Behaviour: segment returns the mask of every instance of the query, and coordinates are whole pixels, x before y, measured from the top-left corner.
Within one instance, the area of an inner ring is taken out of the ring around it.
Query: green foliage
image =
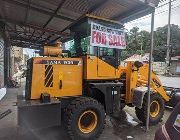
[[[129,31],[131,32],[127,33],[127,46],[126,50],[127,52],[122,51],[122,55],[121,53],[122,57],[123,55],[122,60],[123,60],[134,54],[142,54],[140,53],[144,54],[149,51],[150,41],[150,33],[146,31],[139,31],[139,28],[138,27],[134,27]]]
[[[88,47],[90,44],[90,37],[84,37],[86,38],[82,38],[81,41],[81,46],[84,52],[87,52]]]
[[[166,53],[167,49],[166,45],[167,40],[167,36],[168,26],[166,25],[167,26],[157,28],[156,32],[155,33],[155,46],[153,54],[154,56],[154,60],[157,61],[165,61]],[[172,56],[180,55],[180,51],[178,51],[180,48],[180,28],[176,25],[172,24],[171,27],[171,41],[170,39],[171,47],[171,52],[173,52],[169,55]]]
[[[86,37],[86,38],[81,39],[81,45],[83,52],[87,52],[87,49],[90,43],[90,37]],[[76,51],[75,47],[74,40],[70,40],[68,43],[69,49],[72,55],[75,55]]]
[[[74,45],[74,40],[70,40],[69,43],[69,49],[72,55],[74,55],[76,53]]]
[[[123,50],[122,52],[121,50],[121,59],[124,60],[129,57],[131,56],[127,50]]]
[[[142,50],[138,50],[137,49],[136,54],[140,55],[144,55],[146,53]]]
[[[122,52],[123,59],[125,59],[130,55],[136,54],[141,54],[141,47],[142,49],[142,53],[149,53],[150,49],[151,39],[150,41],[151,35],[149,32],[145,31],[139,31],[139,28],[135,27],[133,27],[127,35],[127,52],[126,53]],[[166,48],[167,36],[167,24],[166,26],[157,28],[157,29],[154,33],[154,49],[153,53],[154,61],[165,61],[167,46]],[[171,42],[172,50],[171,56],[173,56],[180,55],[180,28],[176,25],[172,24],[171,27]],[[130,54],[128,55],[126,54]]]

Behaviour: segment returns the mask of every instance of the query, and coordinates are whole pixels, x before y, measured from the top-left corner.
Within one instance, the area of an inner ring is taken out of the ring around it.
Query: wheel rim
[[[83,112],[79,118],[78,123],[79,130],[83,133],[87,133],[86,134],[91,132],[96,128],[97,124],[97,116],[95,112],[91,110],[90,110]]]
[[[151,101],[150,108],[150,113],[151,117],[156,117],[159,113],[160,109],[160,105],[158,101],[153,101],[152,103]]]

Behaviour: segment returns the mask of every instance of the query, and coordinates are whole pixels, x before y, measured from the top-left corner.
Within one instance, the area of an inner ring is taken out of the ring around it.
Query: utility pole
[[[151,44],[149,57],[149,61],[148,76],[148,103],[147,101],[148,106],[147,111],[146,126],[146,131],[149,131],[149,118],[150,116],[149,117],[150,111],[150,101],[151,87],[151,82],[152,80],[151,76],[152,72],[152,59],[153,55],[152,57],[154,45],[154,23],[155,9],[154,9],[151,16]]]
[[[169,0],[169,9],[168,22],[168,26],[167,39],[167,49],[166,60],[167,70],[167,74],[169,72],[170,60],[170,28],[171,24],[170,26],[171,16],[171,0]]]

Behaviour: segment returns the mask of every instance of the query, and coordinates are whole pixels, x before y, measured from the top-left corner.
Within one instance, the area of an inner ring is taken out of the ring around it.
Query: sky
[[[35,53],[34,55],[35,51],[34,49],[24,48],[23,49],[23,54],[25,54],[29,55],[30,58],[35,56]]]
[[[160,3],[158,7],[160,8],[156,8],[155,13],[155,20],[154,29],[156,30],[157,27],[162,27],[167,24],[168,24],[168,9],[169,5],[165,3],[167,3],[170,1],[168,0],[163,1],[165,2]],[[151,26],[151,15],[147,15],[147,16],[137,19],[126,24],[125,23],[125,28],[129,30],[136,26],[139,27],[140,30],[143,30],[150,31],[151,27],[150,24]],[[175,24],[180,26],[180,0],[172,0],[172,7],[171,20],[171,24]]]

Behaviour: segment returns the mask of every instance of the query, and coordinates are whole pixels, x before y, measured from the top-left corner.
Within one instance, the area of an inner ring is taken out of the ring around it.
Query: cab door
[[[97,63],[98,67],[97,65],[98,71],[98,77],[102,77],[115,78],[116,76],[116,70],[118,67],[118,62],[117,55],[115,49],[104,48],[102,47],[98,47],[98,65]]]

